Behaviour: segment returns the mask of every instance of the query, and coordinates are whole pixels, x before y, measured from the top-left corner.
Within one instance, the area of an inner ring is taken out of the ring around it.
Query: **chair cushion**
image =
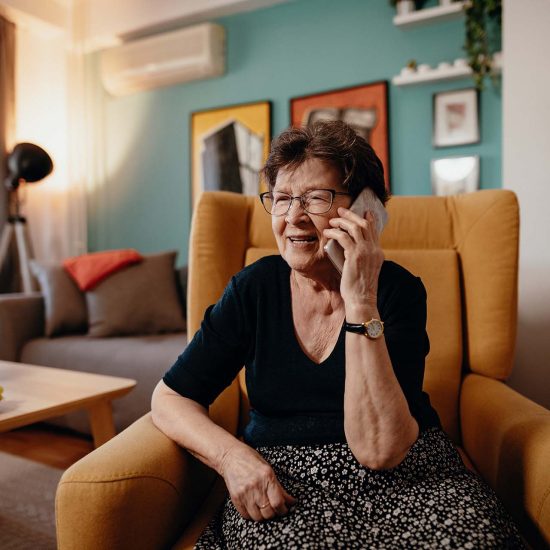
[[[250,248],[246,251],[245,262],[245,266],[247,266],[266,256],[275,255],[279,255],[279,250],[276,248]]]
[[[490,189],[446,197],[427,196],[423,197],[395,196],[388,202],[389,222],[382,235],[381,241],[383,249],[454,249],[459,254],[464,322],[464,362],[467,369],[489,377],[505,380],[513,370],[517,325],[517,299],[519,210],[516,196],[509,190]]]
[[[426,369],[423,389],[429,394],[432,404],[437,411],[445,430],[456,444],[460,441],[459,432],[458,403],[462,361],[462,323],[461,300],[459,280],[458,257],[455,250],[384,250],[386,259],[394,261],[421,278],[426,288],[428,297],[427,302],[428,314],[427,329],[431,344],[431,349],[426,361]],[[249,248],[246,253],[245,260],[246,266],[267,255],[278,254],[278,250],[273,248]],[[240,426],[246,421],[247,404],[244,372],[240,372],[239,380],[243,399]]]
[[[462,334],[462,312],[458,260],[457,253],[453,250],[431,250],[384,250],[385,257],[401,265],[423,280],[427,293],[427,330],[431,345],[430,352],[426,360],[426,368],[424,382],[424,390],[429,394],[432,404],[439,414],[444,429],[456,444],[460,443],[458,402],[461,377],[463,341]]]
[[[136,387],[124,397],[113,401],[114,420],[118,432],[150,410],[152,391],[164,374],[182,352],[187,344],[186,332],[172,334],[96,339],[90,338],[85,335],[73,335],[56,338],[40,338],[29,341],[23,348],[20,361],[27,363],[85,372],[131,378],[138,380]],[[89,421],[85,411],[78,411],[63,417],[54,423],[85,433],[90,433]]]

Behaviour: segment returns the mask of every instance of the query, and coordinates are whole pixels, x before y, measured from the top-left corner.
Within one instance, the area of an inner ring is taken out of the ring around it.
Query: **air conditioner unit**
[[[225,32],[223,27],[216,24],[207,23],[134,41],[101,52],[100,67],[102,82],[107,91],[116,96],[123,95],[138,91],[185,82],[219,76],[225,72]]]

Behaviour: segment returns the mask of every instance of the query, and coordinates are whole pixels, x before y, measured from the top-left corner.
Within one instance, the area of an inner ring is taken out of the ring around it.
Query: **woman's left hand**
[[[368,211],[364,219],[348,209],[341,207],[337,209],[339,217],[332,218],[329,222],[332,228],[324,230],[324,235],[329,238],[334,239],[343,247],[345,259],[340,286],[340,290],[347,312],[357,310],[372,309],[376,310],[377,304],[378,278],[384,258],[376,228],[376,222],[372,213]],[[355,319],[350,322],[357,322]]]

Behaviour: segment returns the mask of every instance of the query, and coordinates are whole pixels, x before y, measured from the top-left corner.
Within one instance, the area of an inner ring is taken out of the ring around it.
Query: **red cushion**
[[[81,291],[86,291],[91,289],[108,276],[126,266],[142,261],[143,257],[134,249],[127,249],[123,250],[113,250],[86,254],[64,260],[63,267],[76,282]]]

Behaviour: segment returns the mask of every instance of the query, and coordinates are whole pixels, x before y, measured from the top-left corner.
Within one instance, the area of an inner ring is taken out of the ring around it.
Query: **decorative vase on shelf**
[[[414,0],[397,0],[396,5],[396,9],[397,15],[405,15],[411,13],[415,11],[415,4]]]

